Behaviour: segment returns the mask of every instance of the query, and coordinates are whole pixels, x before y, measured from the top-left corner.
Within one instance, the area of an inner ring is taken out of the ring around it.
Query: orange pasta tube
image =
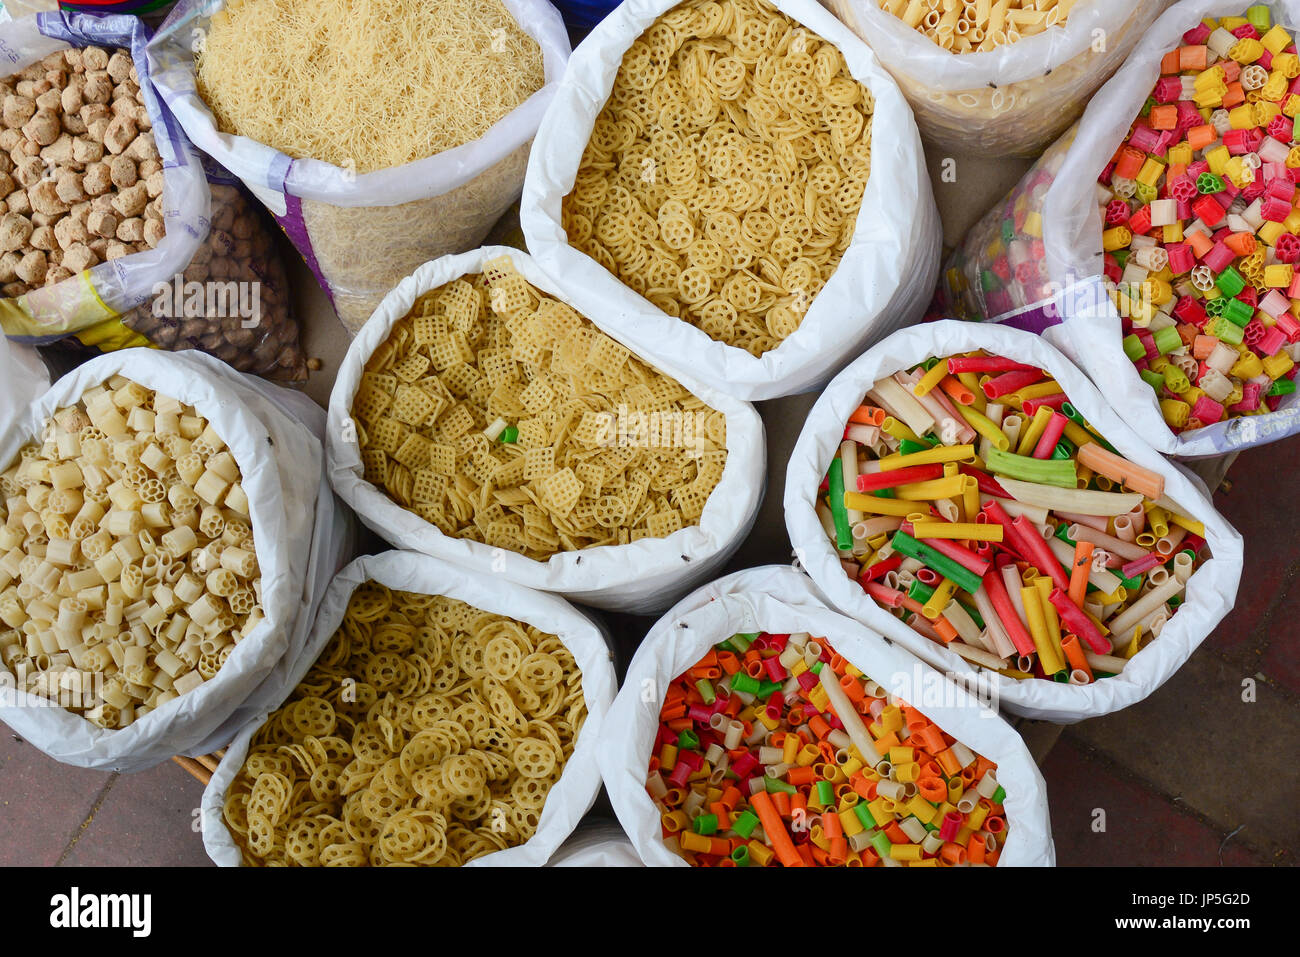
[[[1082,609],[1088,583],[1092,556],[1096,546],[1092,542],[1078,541],[1076,545],[1069,584],[1068,597],[1076,606]]]
[[[765,833],[778,859],[784,866],[793,867],[803,866],[803,860],[796,849],[768,794],[762,790],[751,796],[750,801],[761,822]]]
[[[1062,637],[1062,648],[1072,670],[1080,670],[1087,674],[1089,682],[1095,680],[1090,666],[1087,661],[1079,638],[1071,633]]]
[[[1090,443],[1080,447],[1077,452],[1077,462],[1092,469],[1094,473],[1105,476],[1150,499],[1155,500],[1160,498],[1164,491],[1164,478],[1155,472],[1137,465],[1122,457],[1106,450],[1097,443]]]

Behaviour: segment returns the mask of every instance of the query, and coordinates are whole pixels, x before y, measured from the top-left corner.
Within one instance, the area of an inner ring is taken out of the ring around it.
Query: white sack
[[[325,289],[348,329],[354,333],[388,290],[423,261],[477,246],[521,192],[527,150],[565,67],[570,47],[560,15],[546,0],[502,0],[517,23],[542,49],[545,85],[475,140],[401,166],[361,173],[312,158],[296,159],[247,137],[219,132],[213,115],[197,91],[193,46],[226,0],[180,0],[149,45],[150,62],[160,94],[195,144],[244,181],[274,214]],[[383,249],[353,248],[359,231],[370,237],[383,236],[385,223],[392,224]],[[350,222],[356,227],[350,238],[344,225]]]
[[[240,642],[214,678],[120,730],[107,730],[33,695],[16,693],[9,682],[0,688],[0,719],[38,748],[64,763],[105,770],[134,771],[153,766],[179,753],[201,753],[226,743],[247,707],[263,701],[283,659],[301,647],[324,585],[351,548],[351,528],[324,482],[319,415],[304,397],[252,377],[242,376],[214,358],[195,352],[171,353],[136,348],[98,356],[62,378],[7,425],[0,441],[0,462],[9,463],[57,409],[76,404],[85,390],[117,374],[196,407],[210,422],[235,457],[249,501],[255,548],[261,576],[263,621]]]
[[[1078,0],[1064,24],[984,52],[955,54],[879,7],[879,0],[829,0],[833,12],[869,43],[897,82],[915,111],[916,121],[926,142],[951,150],[990,156],[1035,155],[1079,115],[1093,92],[1115,70],[1168,0]]]
[[[500,574],[505,579],[598,607],[636,613],[661,610],[694,585],[712,575],[739,546],[755,519],[765,484],[765,440],[761,421],[752,407],[674,373],[674,377],[702,401],[727,415],[727,461],[722,477],[707,502],[698,525],[682,529],[665,538],[645,538],[625,545],[601,546],[555,554],[543,563],[505,549],[447,535],[366,481],[350,411],[366,362],[420,295],[468,273],[480,272],[484,263],[506,254],[526,281],[591,317],[568,291],[547,277],[525,253],[506,247],[487,247],[425,264],[392,291],[351,344],[341,364],[330,399],[327,449],[329,476],[337,492],[372,530],[397,546],[443,558],[477,571]]]
[[[535,835],[523,844],[478,858],[468,866],[543,866],[594,803],[601,785],[596,759],[597,739],[617,686],[608,639],[598,625],[562,599],[504,581],[500,577],[475,573],[432,557],[405,552],[391,551],[357,558],[336,576],[326,591],[306,646],[284,675],[266,709],[247,723],[228,749],[203,794],[201,812],[204,847],[213,861],[222,866],[241,866],[243,855],[224,824],[223,809],[226,791],[243,764],[253,735],[298,685],[325,648],[343,620],[351,594],[361,584],[372,579],[392,589],[450,597],[492,613],[508,616],[558,636],[574,657],[582,673],[582,686],[588,714],[561,776],[549,793]]]
[[[1220,0],[1182,0],[1156,21],[1115,76],[1095,94],[1081,120],[1026,174],[1011,195],[1026,193],[1029,211],[1042,214],[1042,254],[1034,258],[1032,243],[1024,246],[1037,273],[1028,284],[1007,283],[1004,296],[993,301],[977,292],[979,272],[990,265],[985,253],[1001,227],[1006,201],[980,220],[964,240],[951,265],[961,272],[966,302],[977,316],[1045,334],[1085,371],[1106,398],[1145,442],[1163,453],[1189,458],[1219,456],[1300,433],[1300,393],[1285,397],[1277,412],[1229,419],[1175,436],[1164,421],[1155,391],[1143,381],[1122,348],[1121,320],[1103,283],[1102,221],[1095,181],[1125,137],[1159,76],[1160,61],[1202,18],[1244,14],[1244,5]],[[1275,20],[1294,31],[1300,26],[1300,0],[1271,3]]]
[[[899,332],[875,347],[835,378],[812,409],[790,459],[786,482],[785,507],[787,528],[796,551],[821,593],[834,605],[940,669],[993,683],[1002,707],[1018,715],[1066,723],[1107,714],[1138,702],[1156,690],[1176,671],[1233,607],[1242,568],[1243,539],[1212,506],[1199,480],[1155,452],[1126,426],[1081,372],[1042,338],[1009,327],[947,320]],[[843,436],[844,424],[875,381],[934,356],[942,357],[977,349],[1043,368],[1055,379],[1084,418],[1126,458],[1165,477],[1165,496],[1184,507],[1186,516],[1203,522],[1212,557],[1199,567],[1187,584],[1186,597],[1155,640],[1142,649],[1118,675],[1078,686],[1037,679],[1017,680],[979,669],[915,631],[878,604],[846,574],[814,511],[817,491]]]
[[[699,329],[658,309],[587,255],[568,245],[561,219],[561,201],[571,189],[595,121],[607,99],[624,52],[657,17],[675,5],[678,0],[624,0],[577,48],[534,142],[521,204],[520,221],[528,246],[540,266],[598,326],[638,354],[664,368],[705,382],[719,390],[752,401],[816,389],[871,342],[920,318],[930,303],[941,237],[938,215],[911,111],[898,88],[867,47],[814,0],[779,0],[773,5],[839,48],[852,75],[872,91],[874,103],[871,167],[852,241],[830,280],[813,300],[798,329],[762,358],[714,340]]]
[[[907,700],[907,692],[919,686],[921,701],[909,701],[946,732],[998,765],[998,781],[1004,786],[1008,836],[998,866],[1054,866],[1045,783],[1021,738],[996,712],[982,705],[975,696],[864,626],[823,606],[807,576],[783,565],[748,569],[713,582],[683,599],[651,628],[630,665],[622,688],[608,715],[600,741],[601,772],[615,812],[643,861],[650,866],[685,866],[686,862],[666,847],[661,836],[661,816],[645,788],[663,694],[675,678],[698,661],[713,645],[736,634],[763,631],[778,633],[807,632],[826,639],[837,652],[886,689]]]

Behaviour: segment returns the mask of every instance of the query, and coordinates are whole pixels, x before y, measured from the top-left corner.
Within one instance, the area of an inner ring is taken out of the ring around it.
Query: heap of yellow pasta
[[[659,17],[627,50],[605,106],[597,118],[572,189],[562,205],[568,242],[598,262],[664,312],[692,323],[714,339],[762,355],[793,333],[851,242],[870,167],[872,100],[869,90],[850,76],[840,51],[762,0],[687,0]]]
[[[697,523],[727,464],[726,419],[672,379],[653,370],[565,304],[536,290],[502,257],[485,264],[483,273],[466,276],[422,295],[368,361],[352,407],[366,480],[448,535],[474,540],[543,560],[558,552],[664,536]]]
[[[924,34],[944,49],[957,53],[984,52],[1042,32],[1054,26],[1064,27],[1076,0],[875,0],[881,9],[899,18],[908,26]]]
[[[559,637],[444,596],[414,594],[367,582],[354,591],[341,626],[304,680],[251,740],[249,753],[225,795],[224,818],[249,865],[334,866],[396,865],[458,866],[486,854],[524,843],[535,833],[547,795],[561,776],[586,716],[581,670]]]
[[[202,33],[196,58],[196,87],[223,132],[244,135],[296,158],[312,158],[364,173],[413,162],[476,139],[545,84],[541,47],[520,26],[500,0],[229,0]]]

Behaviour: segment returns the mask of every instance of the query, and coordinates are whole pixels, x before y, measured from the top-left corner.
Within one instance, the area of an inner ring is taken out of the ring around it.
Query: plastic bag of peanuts
[[[70,337],[102,351],[141,346],[206,351],[244,371],[283,381],[304,380],[307,370],[289,305],[283,270],[262,217],[219,166],[206,170],[195,149],[165,111],[150,80],[144,49],[149,34],[138,18],[50,12],[0,25],[0,38],[17,70],[0,79],[0,325],[8,337],[39,346]]]
[[[217,357],[237,370],[280,382],[301,382],[308,377],[309,362],[300,344],[300,326],[294,317],[286,272],[276,247],[269,215],[249,196],[239,181],[210,158],[202,157],[211,195],[210,227],[206,238],[180,277],[171,277],[151,300],[121,317],[120,325],[156,347],[173,351],[196,349]]]

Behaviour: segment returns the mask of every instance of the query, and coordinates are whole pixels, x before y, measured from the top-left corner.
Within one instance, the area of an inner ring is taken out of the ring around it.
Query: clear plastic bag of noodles
[[[275,216],[331,300],[347,330],[355,334],[391,288],[422,263],[476,247],[521,193],[531,141],[568,61],[569,45],[559,13],[543,0],[387,0],[386,4],[358,5],[326,0],[309,5],[283,0],[181,0],[150,43],[149,56],[169,105],[193,141],[242,179]],[[308,59],[296,53],[308,39],[326,54]]]
[[[1033,4],[1010,0],[826,0],[831,10],[870,45],[887,70],[893,75],[913,109],[923,139],[940,147],[985,155],[1035,155],[1079,116],[1094,91],[1117,69],[1145,31],[1172,0],[1052,0]]]
[[[209,234],[184,272],[155,288],[154,298],[121,318],[121,325],[146,339],[148,344],[171,351],[195,349],[211,354],[240,371],[282,383],[304,382],[310,366],[300,343],[300,327],[294,316],[287,276],[275,241],[274,227],[265,211],[247,195],[236,179],[209,160],[204,160],[212,197]]]

